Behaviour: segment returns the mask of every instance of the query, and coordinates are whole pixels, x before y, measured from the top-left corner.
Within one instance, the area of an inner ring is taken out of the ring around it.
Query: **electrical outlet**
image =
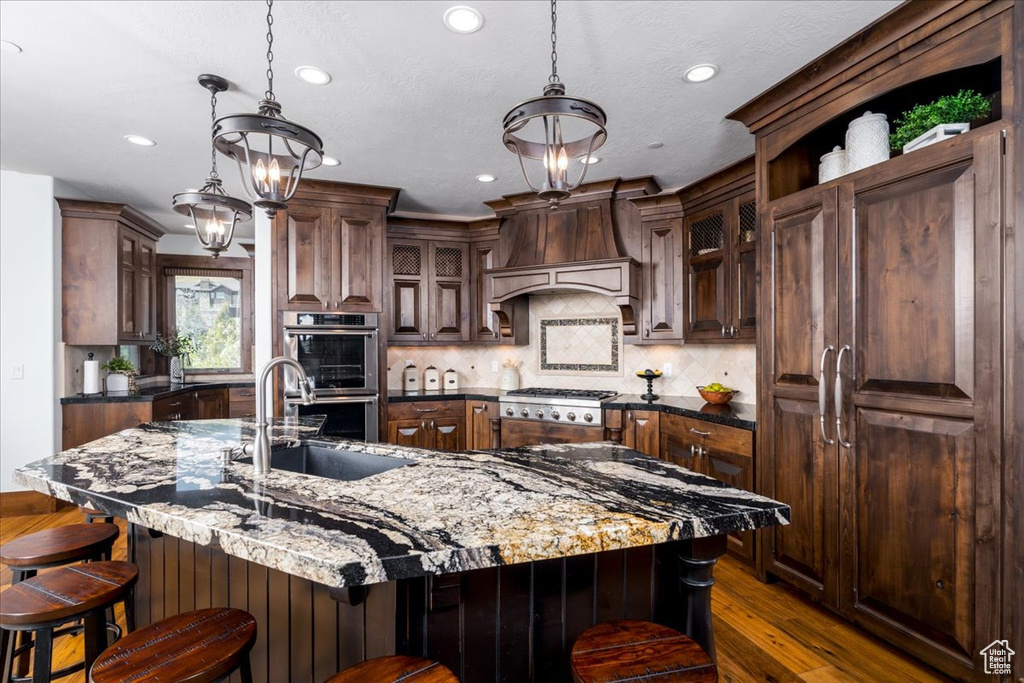
[[[673,364],[670,362],[668,362],[663,364],[663,377],[671,377],[673,373]]]
[[[499,372],[499,365],[498,361],[492,361],[491,364],[491,370],[494,374]]]
[[[13,380],[24,380],[24,364],[17,364],[13,366],[13,370],[11,378]]]

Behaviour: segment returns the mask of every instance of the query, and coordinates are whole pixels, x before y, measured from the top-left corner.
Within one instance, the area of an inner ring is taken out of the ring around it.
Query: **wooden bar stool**
[[[458,679],[450,669],[434,661],[410,656],[388,656],[368,660],[332,676],[326,683],[458,683]]]
[[[107,644],[105,620],[105,611],[117,602],[125,600],[138,578],[137,568],[132,563],[101,561],[59,568],[22,581],[4,591],[0,609],[0,643],[3,659],[3,683],[10,681],[15,652],[13,633],[33,633],[32,641],[24,646],[34,646],[35,653],[31,681],[35,683],[48,683],[53,677],[61,677],[90,666]],[[84,661],[56,672],[51,671],[53,637],[69,631],[59,627],[80,620],[84,620]]]
[[[244,683],[252,683],[249,655],[256,639],[257,623],[248,612],[231,608],[210,608],[181,614],[163,619],[127,635],[100,655],[92,666],[89,679],[92,683],[159,683],[186,681],[190,683],[211,683],[238,671]]]
[[[641,621],[622,620],[599,624],[583,632],[574,643],[571,654],[571,669],[574,683],[614,683],[620,681],[643,681],[647,683],[712,683],[718,680],[717,667],[706,652],[694,641],[680,632],[658,624]]]

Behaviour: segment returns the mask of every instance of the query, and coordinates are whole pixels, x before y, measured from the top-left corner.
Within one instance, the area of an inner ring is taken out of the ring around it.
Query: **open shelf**
[[[992,102],[992,110],[987,117],[971,122],[973,128],[1001,118],[1002,83],[1001,57],[988,62],[939,74],[910,83],[860,104],[809,133],[768,162],[768,188],[769,202],[818,184],[818,168],[820,157],[837,145],[845,147],[845,133],[850,122],[868,111],[885,114],[892,130],[894,120],[915,105],[930,103],[944,95],[953,94],[962,89],[971,89],[980,92]],[[892,151],[892,157],[900,155],[902,151]]]

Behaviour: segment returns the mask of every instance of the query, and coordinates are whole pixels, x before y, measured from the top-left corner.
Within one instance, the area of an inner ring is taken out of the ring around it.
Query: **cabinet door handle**
[[[835,385],[835,404],[837,435],[837,439],[842,447],[849,449],[852,444],[843,438],[843,430],[842,425],[844,408],[843,407],[843,395],[841,371],[841,365],[844,353],[853,349],[848,345],[844,345],[837,355]]]
[[[632,422],[634,418],[633,419],[633,415],[631,411],[628,411],[626,415],[627,421]]]
[[[819,376],[819,419],[821,435],[825,444],[830,445],[835,444],[834,440],[830,439],[827,434],[826,422],[827,400],[827,389],[825,379],[825,366],[827,355],[834,350],[834,346],[830,345],[824,349],[820,359]]]
[[[701,431],[695,428],[691,427],[690,426],[689,431],[700,436],[707,437],[711,436],[711,432]]]
[[[415,408],[416,412],[423,413],[428,413],[437,412],[438,408],[434,407],[436,408]]]
[[[727,329],[725,325],[723,325],[721,329],[721,335],[724,339],[727,335]]]
[[[645,328],[645,337],[650,337],[650,330],[649,328]]]
[[[432,430],[436,430],[436,425],[434,421],[432,420],[430,424],[430,429]]]
[[[426,429],[426,425],[425,421],[421,421],[421,429],[425,431]]]
[[[736,331],[737,331],[735,326],[730,326],[730,336],[734,339],[736,335]]]
[[[427,339],[427,335],[426,333],[422,333],[421,335],[423,340],[425,340]]]

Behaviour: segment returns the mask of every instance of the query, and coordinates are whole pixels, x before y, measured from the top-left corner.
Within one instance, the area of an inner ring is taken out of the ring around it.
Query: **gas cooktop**
[[[615,391],[542,388],[525,388],[508,392],[500,401],[499,410],[504,417],[520,420],[572,423],[597,427],[602,425],[601,402],[617,395]]]

